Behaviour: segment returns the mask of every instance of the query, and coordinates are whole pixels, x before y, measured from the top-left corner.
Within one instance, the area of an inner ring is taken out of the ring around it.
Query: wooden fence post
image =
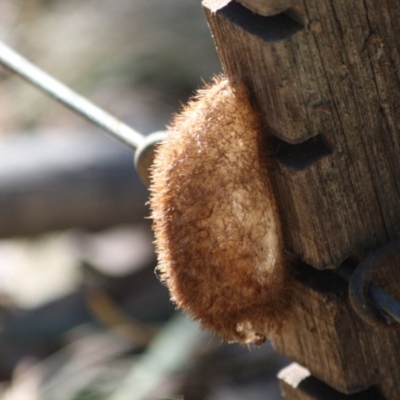
[[[232,79],[246,82],[262,115],[266,128],[265,137],[272,151],[272,177],[278,199],[283,226],[286,249],[301,259],[295,284],[295,308],[293,317],[273,341],[277,349],[308,369],[313,376],[324,383],[344,399],[351,393],[373,390],[373,398],[400,399],[400,364],[397,358],[400,347],[399,331],[367,325],[355,314],[348,301],[348,283],[331,271],[346,262],[356,264],[370,251],[400,236],[400,110],[400,47],[397,42],[400,35],[400,4],[395,0],[359,0],[294,0],[283,2],[276,0],[203,0],[203,7],[212,32],[225,73]],[[392,283],[398,276],[398,265],[386,265],[378,282],[396,298],[400,300],[400,289]],[[282,379],[286,399],[326,399],[331,397],[312,396],[292,387]]]

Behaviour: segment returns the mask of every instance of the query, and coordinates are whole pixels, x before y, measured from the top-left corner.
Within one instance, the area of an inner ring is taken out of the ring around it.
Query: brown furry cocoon
[[[258,116],[250,104],[247,91],[243,86],[233,89],[227,79],[217,78],[212,86],[200,91],[197,95],[175,119],[164,142],[158,148],[153,166],[150,204],[152,211],[161,278],[169,288],[172,300],[207,328],[222,336],[226,340],[238,341],[243,343],[262,342],[269,333],[274,333],[279,329],[288,309],[288,296],[281,230],[275,198],[267,173],[266,155],[262,150],[262,140],[261,127]]]

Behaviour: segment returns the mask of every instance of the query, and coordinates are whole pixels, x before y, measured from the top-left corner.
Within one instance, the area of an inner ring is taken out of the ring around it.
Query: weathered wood
[[[348,283],[332,271],[319,271],[304,264],[295,268],[296,278],[294,285],[294,308],[292,317],[284,326],[280,334],[273,337],[274,346],[279,351],[309,369],[314,376],[340,392],[349,394],[364,391],[375,384],[385,398],[392,400],[400,399],[400,366],[398,360],[400,349],[400,331],[395,329],[384,329],[366,324],[353,310],[348,299]],[[400,298],[400,289],[392,277],[399,266],[394,262],[385,266],[383,270],[377,271],[374,282],[381,284],[386,281],[385,289],[396,298]]]
[[[252,11],[258,14],[265,16],[269,16],[278,14],[287,10],[295,4],[297,0],[236,0],[236,1]]]
[[[278,376],[283,394],[286,400],[364,400],[368,399],[383,400],[383,398],[375,388],[356,394],[348,395],[343,394],[333,389],[324,383],[312,376],[309,370],[295,363],[293,363],[279,372]]]
[[[368,325],[354,312],[348,300],[348,283],[332,272],[316,270],[339,267],[346,259],[359,261],[369,250],[400,237],[400,189],[397,178],[400,174],[400,48],[397,43],[400,32],[400,4],[396,1],[298,0],[289,11],[268,17],[258,15],[234,1],[203,0],[203,5],[225,72],[232,82],[245,82],[250,89],[265,125],[266,154],[271,158],[271,176],[279,203],[287,250],[307,263],[298,265],[294,286],[292,318],[273,339],[277,350],[308,368],[315,377],[342,394],[359,393],[375,385],[378,394],[371,398],[400,399],[399,367],[400,335],[399,330],[390,330]],[[400,300],[400,289],[393,282],[398,275],[398,266],[391,263],[373,279]],[[310,393],[292,392],[288,399],[310,399]]]
[[[293,363],[281,370],[277,375],[280,382],[281,389],[284,396],[286,400],[316,400],[315,396],[310,395],[300,388],[302,382],[311,377],[310,371],[296,363]]]
[[[96,230],[120,224],[136,222],[143,219],[147,212],[145,204],[147,200],[147,191],[134,170],[132,153],[119,144],[109,139],[93,135],[81,134],[66,135],[55,133],[54,136],[27,135],[0,144],[0,237],[33,235],[53,230],[76,228]]]
[[[295,9],[299,17],[294,20],[284,13],[269,18],[256,15],[236,2],[203,0],[204,9],[213,34],[225,72],[232,80],[244,81],[254,94],[254,101],[260,110],[266,126],[266,138],[273,154],[272,174],[280,207],[287,248],[312,266],[323,269],[337,266],[350,255],[360,253],[396,238],[400,232],[400,191],[397,178],[400,174],[400,95],[400,48],[396,40],[400,35],[400,7],[397,1],[298,0]],[[300,17],[303,22],[301,26],[297,21]]]

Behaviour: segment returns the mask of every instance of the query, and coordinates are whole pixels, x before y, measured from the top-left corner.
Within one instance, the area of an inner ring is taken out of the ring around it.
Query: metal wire
[[[400,304],[395,300],[384,290],[372,282],[379,270],[385,268],[392,268],[400,262],[400,240],[396,240],[388,243],[376,249],[369,254],[359,263],[349,279],[349,296],[350,302],[353,308],[362,319],[373,325],[400,329]]]
[[[400,304],[395,299],[382,289],[378,286],[373,283],[370,283],[368,289],[368,295],[371,300],[377,306],[395,321],[400,323]],[[355,270],[350,266],[349,268],[347,265],[343,265],[333,271],[338,275],[344,279],[345,281],[349,283]],[[364,298],[364,293],[362,295]]]
[[[0,41],[0,62],[5,66],[31,83],[44,92],[48,94],[85,118],[103,129],[113,137],[134,151],[144,143],[145,137],[114,117],[75,92],[34,65]]]
[[[0,41],[0,62],[5,66],[60,102],[90,121],[97,125],[123,144],[133,150],[146,147],[146,138],[128,126],[75,92],[34,65],[6,45]],[[369,294],[371,299],[379,308],[385,312],[396,321],[400,323],[400,304],[378,286],[371,284],[369,288]],[[345,276],[348,280],[351,277]]]
[[[400,324],[400,304],[382,289],[374,284],[370,284],[369,293],[371,300],[375,303],[394,320]]]

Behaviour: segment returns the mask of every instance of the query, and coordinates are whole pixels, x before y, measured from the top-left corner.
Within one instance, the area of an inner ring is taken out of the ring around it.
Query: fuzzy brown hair
[[[269,333],[276,333],[287,313],[289,301],[281,229],[276,202],[267,171],[266,155],[262,150],[262,128],[256,111],[251,107],[247,90],[242,86],[232,87],[228,80],[220,77],[211,86],[199,91],[197,95],[174,120],[166,139],[157,149],[152,172],[151,198],[150,203],[159,262],[158,269],[171,294],[172,300],[207,328],[222,336],[226,340],[238,341],[243,343],[262,342]]]

